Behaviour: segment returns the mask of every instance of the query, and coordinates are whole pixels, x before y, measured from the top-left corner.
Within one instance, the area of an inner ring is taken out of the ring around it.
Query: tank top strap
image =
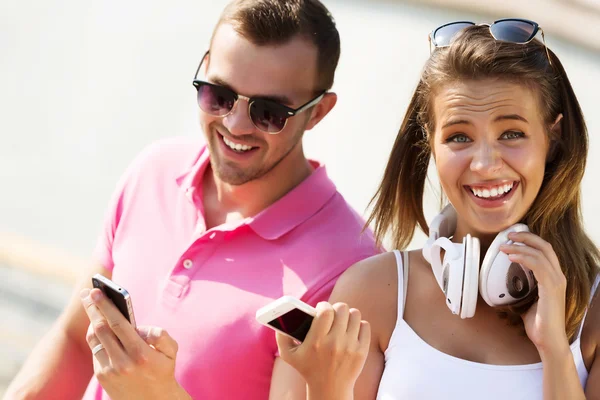
[[[584,316],[580,325],[579,330],[577,337],[578,338],[580,337],[583,330],[583,328],[589,307],[600,284],[600,274],[598,274],[590,292],[590,303],[586,309]]]
[[[408,278],[409,260],[407,252],[402,252],[398,250],[394,250],[393,252],[395,256],[397,268],[398,276],[398,309],[397,321],[403,319],[404,307],[405,307],[407,292]]]

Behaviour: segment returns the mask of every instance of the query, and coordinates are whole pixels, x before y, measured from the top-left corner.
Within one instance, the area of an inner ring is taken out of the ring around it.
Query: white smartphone
[[[313,320],[316,315],[316,310],[307,304],[291,296],[284,296],[260,308],[256,313],[256,320],[262,324],[270,328],[293,338],[300,342],[304,341]]]
[[[122,314],[132,325],[135,329],[136,324],[130,295],[127,290],[100,274],[95,274],[92,278],[93,287],[102,290],[106,297],[112,301]]]

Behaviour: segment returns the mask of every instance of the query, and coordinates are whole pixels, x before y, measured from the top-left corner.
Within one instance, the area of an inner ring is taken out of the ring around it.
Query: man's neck
[[[303,156],[294,163],[284,160],[264,176],[241,185],[234,185],[221,181],[216,175],[210,165],[206,169],[203,181],[203,199],[207,229],[224,223],[247,218],[256,215],[284,196],[308,177],[314,169],[308,160]]]

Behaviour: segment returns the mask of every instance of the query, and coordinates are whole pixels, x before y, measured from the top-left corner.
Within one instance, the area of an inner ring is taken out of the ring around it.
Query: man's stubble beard
[[[291,143],[290,147],[286,150],[284,154],[275,161],[267,165],[261,165],[252,169],[243,169],[239,167],[234,163],[220,159],[216,159],[213,155],[219,154],[213,150],[220,145],[214,142],[221,140],[216,136],[212,136],[209,142],[209,148],[211,155],[210,161],[212,169],[219,180],[225,183],[236,186],[242,185],[251,181],[259,179],[266,175],[279,165],[296,147],[302,139],[308,120],[294,133],[294,139]]]

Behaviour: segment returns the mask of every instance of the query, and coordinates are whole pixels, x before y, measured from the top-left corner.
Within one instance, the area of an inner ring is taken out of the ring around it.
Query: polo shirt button
[[[184,268],[189,269],[191,269],[193,265],[193,262],[189,259],[187,259],[183,261],[183,264]]]

